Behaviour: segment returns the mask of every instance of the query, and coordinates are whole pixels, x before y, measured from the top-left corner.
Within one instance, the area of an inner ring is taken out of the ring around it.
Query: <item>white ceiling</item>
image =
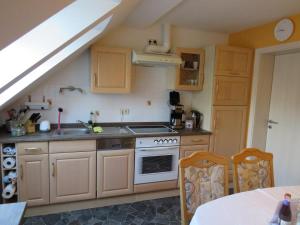
[[[300,11],[300,0],[184,0],[165,15],[161,15],[160,21],[165,21],[177,26],[220,32],[234,32],[266,23],[288,16],[299,13]],[[150,1],[156,6],[149,8],[138,7],[134,10],[140,10],[138,12],[133,11],[133,15],[136,14],[140,15],[140,21],[144,15],[153,14],[160,8],[161,3],[169,0],[142,0],[141,3],[144,1]],[[132,19],[130,16],[125,24],[132,26]],[[144,27],[149,26],[149,22],[144,23]]]

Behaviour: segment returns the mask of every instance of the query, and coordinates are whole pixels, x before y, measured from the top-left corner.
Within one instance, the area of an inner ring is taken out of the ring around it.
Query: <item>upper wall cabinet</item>
[[[218,75],[230,76],[245,77],[249,77],[251,74],[251,68],[252,64],[253,52],[251,49],[247,49],[243,48],[228,46],[218,46],[216,49],[216,55],[215,74]]]
[[[132,71],[131,66],[131,49],[127,48],[114,48],[94,46],[91,49],[91,88],[92,92],[99,93],[129,93],[131,88],[131,75]]]
[[[202,49],[182,48],[178,48],[177,47],[176,52],[182,59],[183,63],[179,66],[177,66],[176,71],[176,81],[175,88],[176,90],[193,91],[198,91],[202,90],[203,86],[204,78],[204,69],[205,51]]]

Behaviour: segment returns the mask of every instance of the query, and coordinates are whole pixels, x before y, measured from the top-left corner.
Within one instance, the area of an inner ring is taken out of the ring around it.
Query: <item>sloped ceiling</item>
[[[160,22],[165,21],[177,26],[217,32],[223,32],[227,33],[239,31],[250,27],[254,27],[272,21],[295,14],[300,12],[300,0],[239,0],[183,0],[183,1],[166,14],[160,19]],[[149,8],[138,7],[139,12],[135,12],[133,13],[141,16],[134,19],[139,20],[138,27],[146,27],[150,24],[146,21],[142,24],[144,15],[153,14],[160,10],[161,5],[168,0],[142,0],[141,4],[146,4],[142,2],[152,3],[153,7],[147,7]],[[136,24],[132,23],[132,18],[129,17],[126,23],[129,26],[136,26]]]
[[[0,7],[0,27],[1,31],[0,40],[0,50],[27,32],[48,18],[75,0],[26,0],[22,1],[18,0],[1,0]]]

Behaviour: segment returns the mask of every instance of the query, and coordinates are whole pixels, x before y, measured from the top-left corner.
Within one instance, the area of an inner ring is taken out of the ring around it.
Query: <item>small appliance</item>
[[[170,124],[171,128],[176,129],[182,129],[183,127],[183,122],[184,106],[180,104],[180,95],[178,92],[174,91],[173,91],[171,92],[170,93],[170,100],[169,102],[171,111],[170,114]]]
[[[193,121],[194,121],[194,129],[200,129],[202,128],[203,120],[203,114],[200,112],[196,110],[192,110],[191,112]]]

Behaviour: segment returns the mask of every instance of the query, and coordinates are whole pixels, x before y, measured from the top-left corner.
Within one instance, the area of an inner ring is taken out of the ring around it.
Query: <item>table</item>
[[[291,193],[292,199],[296,198],[300,198],[300,186],[291,186],[287,187],[280,187],[261,189],[231,195],[209,202],[198,207],[191,221],[190,225],[268,225],[270,222],[273,216],[279,201],[283,200],[283,196],[285,192]]]
[[[0,204],[0,224],[3,225],[17,225],[21,224],[22,220],[26,208],[26,204],[25,202],[22,202],[18,203],[14,203],[4,204]]]

